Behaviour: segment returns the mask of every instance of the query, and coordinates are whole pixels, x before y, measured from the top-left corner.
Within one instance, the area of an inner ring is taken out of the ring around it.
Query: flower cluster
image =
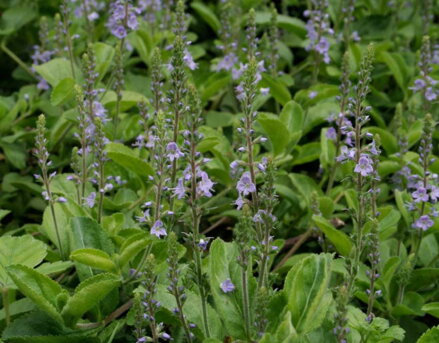
[[[86,19],[90,22],[96,21],[100,17],[99,12],[105,9],[106,5],[105,1],[89,0],[70,0],[74,5],[74,13],[75,17],[80,18],[86,17]]]
[[[215,68],[218,71],[224,70],[227,71],[231,71],[236,68],[239,60],[237,51],[238,49],[238,36],[237,34],[239,27],[237,27],[236,18],[240,18],[238,12],[240,7],[236,5],[235,0],[226,0],[220,2],[220,20],[221,24],[219,34],[221,44],[217,45],[217,48],[223,52],[223,56],[219,60]]]
[[[439,93],[436,87],[437,81],[433,79],[430,75],[432,71],[432,56],[430,44],[430,38],[426,35],[423,40],[420,57],[419,65],[420,73],[420,77],[414,81],[414,86],[410,88],[415,92],[420,92],[423,96],[427,102],[431,102],[437,99]]]
[[[157,288],[156,290],[157,279],[155,272],[155,262],[154,255],[151,254],[146,258],[143,270],[139,275],[144,292],[138,300],[138,315],[136,333],[137,339],[137,343],[150,342],[158,342],[159,338],[166,340],[170,340],[172,339],[170,335],[164,331],[164,327],[163,323],[157,323],[155,314],[161,307],[161,303],[155,299]],[[145,326],[144,323],[148,325],[150,329],[152,337],[147,336],[146,331],[143,327]]]
[[[110,31],[113,35],[119,39],[124,39],[127,35],[130,30],[136,30],[138,27],[138,22],[137,15],[141,12],[138,8],[133,6],[130,2],[130,0],[115,0],[111,5],[110,11],[111,11],[109,19],[107,25]]]
[[[308,18],[306,25],[307,33],[307,37],[310,41],[306,49],[309,51],[315,51],[321,56],[326,64],[330,63],[329,50],[330,44],[327,36],[332,36],[335,32],[330,28],[329,15],[326,11],[328,7],[327,0],[312,0],[312,9],[304,11],[304,16]]]
[[[424,126],[424,130],[419,149],[419,162],[422,167],[423,173],[422,175],[414,174],[409,174],[407,187],[410,191],[412,201],[407,204],[408,209],[414,212],[417,218],[413,224],[413,228],[424,231],[428,230],[434,223],[432,219],[434,217],[438,217],[439,214],[435,207],[435,205],[439,199],[439,175],[429,172],[429,166],[436,160],[430,156],[433,148],[432,141],[432,135],[435,124],[430,115],[427,115]]]

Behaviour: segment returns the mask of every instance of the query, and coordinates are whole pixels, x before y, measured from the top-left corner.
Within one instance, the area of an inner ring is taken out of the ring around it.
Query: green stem
[[[249,300],[248,287],[247,272],[247,268],[244,264],[241,268],[242,285],[243,299],[243,313],[245,329],[245,332],[247,340],[250,341],[251,336],[250,335],[250,326],[251,328],[250,319],[250,311]],[[245,256],[241,256],[242,260],[244,260],[248,257]],[[242,255],[245,253],[241,252]]]
[[[34,73],[21,59],[6,46],[6,44],[5,40],[3,40],[1,46],[2,50],[13,60],[31,76],[36,80],[38,81],[38,79]]]
[[[9,289],[5,287],[2,290],[2,294],[3,306],[5,314],[5,318],[7,326],[9,325],[11,321],[10,314],[10,308],[9,293]]]

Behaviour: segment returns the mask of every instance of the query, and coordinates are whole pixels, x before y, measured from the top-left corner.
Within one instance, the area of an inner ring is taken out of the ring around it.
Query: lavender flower
[[[424,36],[421,49],[420,60],[418,64],[420,71],[420,78],[417,78],[414,82],[414,86],[410,88],[415,92],[420,92],[424,97],[424,110],[428,110],[430,106],[430,103],[437,99],[439,93],[436,87],[437,81],[433,79],[430,75],[432,71],[432,54],[430,44],[430,39],[428,36]]]
[[[161,236],[167,236],[167,233],[163,223],[161,220],[157,220],[152,227],[150,232],[151,234],[157,236],[155,237],[161,238]]]
[[[186,190],[184,184],[183,178],[179,178],[177,183],[177,187],[174,190],[174,194],[177,198],[178,199],[183,199],[185,196]]]
[[[427,193],[427,189],[420,185],[415,192],[412,193],[412,197],[413,197],[415,203],[424,202],[428,202],[429,198],[429,196]]]
[[[201,180],[198,184],[198,188],[201,194],[202,194],[207,197],[211,197],[212,195],[212,193],[211,192],[214,185],[214,182],[211,181],[207,173],[202,171],[198,173],[201,178]]]
[[[372,162],[368,155],[364,154],[362,154],[359,160],[359,161],[355,167],[354,172],[359,173],[364,177],[370,175],[373,171]]]
[[[306,24],[307,36],[310,42],[306,48],[309,51],[315,51],[324,59],[322,60],[327,64],[331,61],[328,53],[330,45],[327,36],[332,36],[334,32],[330,27],[329,22],[329,14],[325,12],[329,5],[326,0],[312,0],[312,9],[304,12],[304,16],[309,18]]]
[[[168,160],[169,159],[172,163],[174,160],[178,160],[179,158],[184,156],[184,155],[180,150],[178,146],[175,142],[169,142],[166,148]]]
[[[111,4],[110,9],[110,16],[107,25],[113,35],[119,39],[124,39],[127,35],[129,30],[136,30],[138,26],[137,16],[140,12],[137,8],[132,5],[129,0],[116,0]]]
[[[244,172],[241,177],[237,184],[236,189],[237,187],[238,192],[244,196],[246,196],[251,193],[256,192],[256,187],[251,178],[250,172]]]
[[[231,281],[229,278],[220,284],[220,287],[224,293],[229,293],[234,291],[235,290],[235,286]]]
[[[37,133],[35,143],[36,147],[34,153],[34,154],[38,161],[38,164],[41,170],[41,175],[36,179],[42,182],[44,187],[43,196],[45,200],[49,202],[51,210],[52,219],[54,224],[56,237],[56,243],[60,252],[62,258],[64,258],[64,253],[63,246],[59,229],[57,222],[57,218],[54,206],[54,202],[56,201],[56,197],[52,194],[50,186],[50,182],[56,174],[56,172],[49,174],[48,170],[52,163],[49,159],[49,154],[47,148],[47,140],[45,136],[46,130],[45,125],[46,123],[44,115],[39,115],[37,123]],[[65,198],[61,198],[62,201]]]
[[[428,230],[428,229],[434,225],[434,223],[430,218],[428,215],[423,215],[418,219],[417,219],[413,225],[414,228],[423,230],[424,231]]]

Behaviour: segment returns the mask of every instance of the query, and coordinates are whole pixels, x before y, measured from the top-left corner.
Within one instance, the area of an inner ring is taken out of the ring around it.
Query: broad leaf
[[[86,248],[84,249],[80,249],[76,250],[71,253],[70,258],[73,260],[91,267],[95,269],[112,272],[116,271],[117,267],[116,266],[108,254],[102,250],[90,248]]]
[[[310,332],[321,325],[332,302],[332,298],[328,288],[330,279],[331,264],[332,258],[330,254],[322,254],[318,255],[312,255],[304,259],[290,270],[286,278],[284,291],[288,298],[288,302],[287,307],[291,314],[293,324],[298,333],[302,334]]]
[[[31,235],[24,235],[19,237],[9,236],[4,236],[0,238],[0,282],[3,287],[8,287],[6,288],[15,287],[7,272],[6,267],[17,264],[23,265],[31,268],[42,262],[47,253],[47,246],[42,242],[33,238]]]
[[[289,142],[289,132],[285,126],[276,115],[269,113],[259,113],[257,120],[263,129],[272,144],[273,150],[274,155],[278,155],[283,152],[286,146]]]
[[[80,283],[78,287],[75,289],[75,293],[70,297],[62,311],[62,316],[67,326],[73,326],[81,317],[85,313],[95,306],[111,291],[121,282],[118,277],[112,274],[104,274],[100,274],[90,278]]]
[[[340,254],[348,258],[352,248],[353,244],[350,238],[342,231],[335,228],[329,221],[322,217],[314,215],[312,218],[314,222],[317,226],[325,235],[331,242],[335,247]]]
[[[115,142],[107,144],[106,149],[109,158],[118,164],[139,176],[146,177],[153,174],[153,171],[150,165],[138,156],[134,150],[120,143],[113,143]]]
[[[9,275],[21,292],[30,299],[40,308],[57,321],[62,322],[62,318],[58,311],[58,307],[57,300],[59,296],[68,296],[59,284],[48,277],[28,267],[21,265],[14,265],[7,268]]]

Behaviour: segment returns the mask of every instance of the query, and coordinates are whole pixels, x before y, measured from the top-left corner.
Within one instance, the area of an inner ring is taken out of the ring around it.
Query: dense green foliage
[[[270,0],[179,1],[4,0],[0,2],[0,94],[0,223],[1,342],[34,343],[188,342],[335,343],[439,343],[439,220],[436,207],[439,193],[438,129],[439,27],[435,21],[439,6],[436,0]]]

